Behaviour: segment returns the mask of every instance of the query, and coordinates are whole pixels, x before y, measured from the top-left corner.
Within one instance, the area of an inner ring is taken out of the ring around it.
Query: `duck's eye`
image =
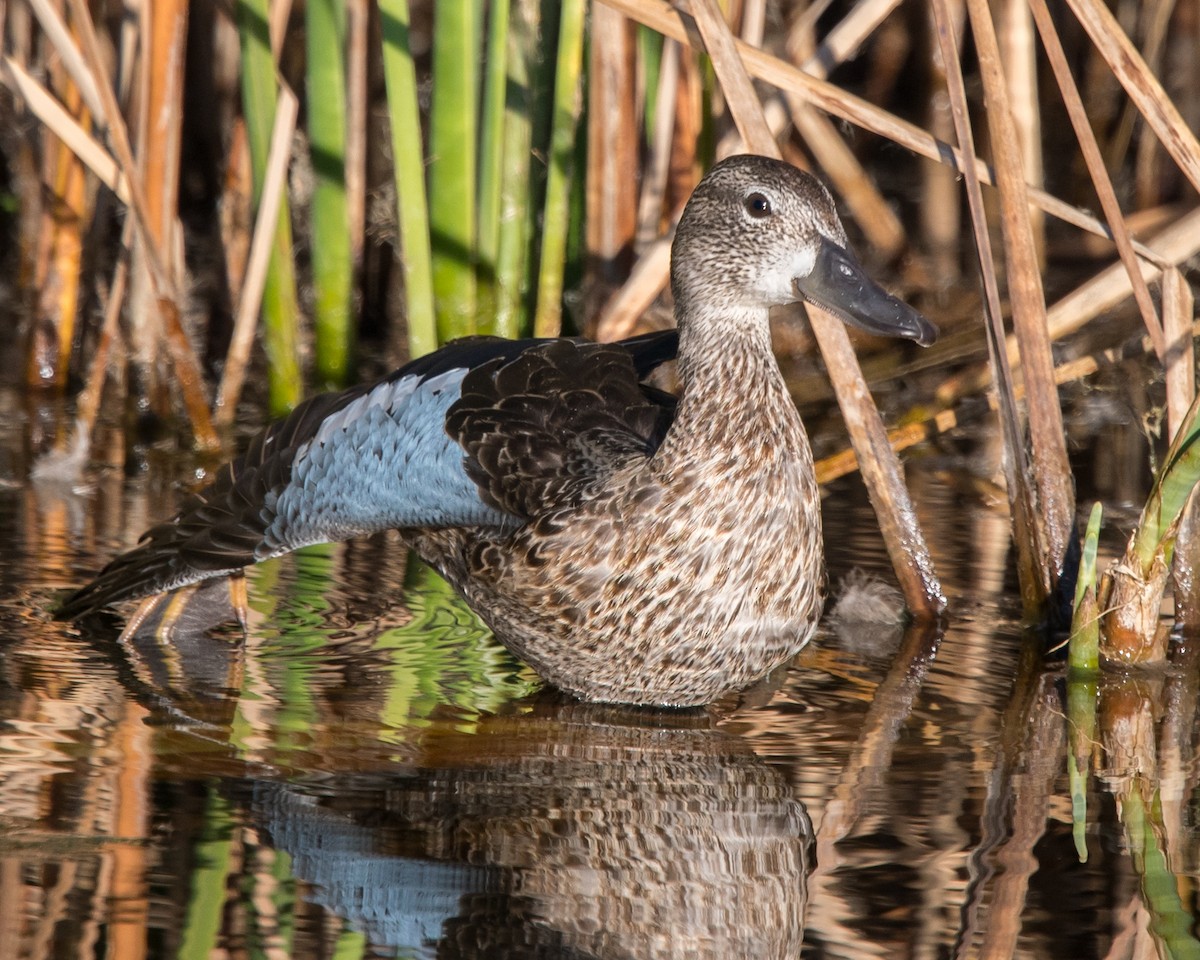
[[[759,218],[764,218],[771,215],[772,211],[772,206],[770,200],[763,194],[756,192],[749,195],[745,201],[745,209],[752,217]]]

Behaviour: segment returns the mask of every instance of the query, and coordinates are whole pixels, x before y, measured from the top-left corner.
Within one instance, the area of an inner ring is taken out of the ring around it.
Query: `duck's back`
[[[63,602],[57,615],[70,620],[113,602],[150,595],[228,573],[309,544],[343,540],[389,529],[473,527],[509,533],[548,509],[586,497],[614,469],[631,459],[650,455],[670,422],[674,399],[639,383],[655,366],[674,357],[677,341],[674,330],[607,345],[578,341],[471,338],[410,363],[373,384],[314,397],[255,437],[243,455],[221,468],[211,484],[187,499],[175,517],[146,531],[136,548],[114,559],[95,580]]]

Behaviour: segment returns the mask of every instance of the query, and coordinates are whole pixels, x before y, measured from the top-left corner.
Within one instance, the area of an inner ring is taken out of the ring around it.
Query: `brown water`
[[[916,461],[909,479],[952,608],[944,630],[830,627],[772,682],[705,713],[589,707],[558,697],[493,642],[436,578],[409,562],[393,538],[313,551],[253,571],[249,636],[227,627],[211,638],[118,645],[119,622],[82,630],[49,619],[55,591],[77,585],[152,520],[167,515],[191,466],[167,458],[134,479],[103,471],[85,491],[27,484],[29,424],[9,394],[0,434],[0,663],[0,958],[285,957],[1100,957],[1195,956],[1197,672],[1185,648],[1172,669],[1068,688],[1017,623],[1006,516],[974,479],[971,461]],[[854,479],[836,484],[825,506],[831,573],[888,570],[871,514]],[[1094,771],[1075,791],[1087,806],[1074,837],[1068,752]],[[1086,704],[1099,700],[1098,726],[1086,730]]]

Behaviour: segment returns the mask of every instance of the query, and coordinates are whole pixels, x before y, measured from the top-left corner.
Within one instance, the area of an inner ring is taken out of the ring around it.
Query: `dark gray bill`
[[[832,241],[823,238],[810,276],[794,280],[797,292],[805,299],[834,313],[850,324],[875,335],[910,338],[927,347],[936,340],[938,332],[935,326],[907,304],[888,293],[868,277],[853,255]]]

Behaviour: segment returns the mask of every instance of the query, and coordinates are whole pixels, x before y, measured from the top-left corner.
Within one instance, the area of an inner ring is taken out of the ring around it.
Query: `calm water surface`
[[[315,550],[253,571],[251,628],[118,645],[119,620],[78,628],[49,619],[55,592],[77,584],[174,504],[195,466],[164,459],[132,480],[116,469],[94,473],[86,490],[27,484],[29,438],[40,428],[5,394],[0,440],[0,958],[287,957],[783,958],[788,957],[1196,957],[1196,670],[1185,646],[1171,669],[1069,688],[1019,627],[1003,505],[972,479],[972,463],[928,458],[911,465],[910,482],[952,609],[944,630],[830,626],[777,678],[705,713],[590,707],[556,696],[489,638],[435,576],[409,561],[393,538]],[[833,582],[854,566],[882,575],[888,567],[857,480],[836,484],[825,506]]]

